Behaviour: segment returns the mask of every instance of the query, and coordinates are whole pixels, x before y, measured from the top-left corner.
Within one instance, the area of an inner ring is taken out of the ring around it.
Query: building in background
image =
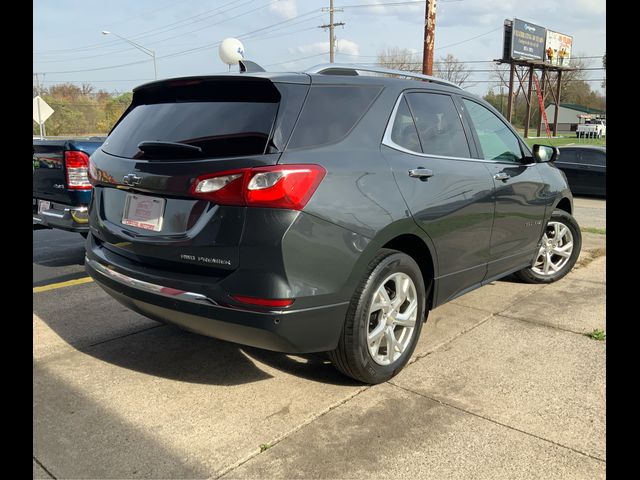
[[[606,112],[576,104],[565,103],[561,103],[559,108],[558,119],[558,127],[557,134],[575,132],[579,123],[584,123],[586,118],[606,118]],[[553,131],[553,122],[555,111],[555,105],[546,106],[546,112],[547,118],[550,123],[550,127]],[[544,132],[544,123],[542,121],[541,128]]]

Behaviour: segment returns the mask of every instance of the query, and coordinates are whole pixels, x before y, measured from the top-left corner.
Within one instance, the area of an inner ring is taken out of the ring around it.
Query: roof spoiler
[[[241,74],[242,73],[248,73],[265,72],[266,70],[255,62],[243,59],[238,61]]]

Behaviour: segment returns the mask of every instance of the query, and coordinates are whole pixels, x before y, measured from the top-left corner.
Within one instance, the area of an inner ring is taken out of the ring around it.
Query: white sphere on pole
[[[244,58],[244,47],[242,43],[237,39],[233,38],[225,38],[221,43],[219,47],[219,56],[223,62],[229,65],[237,65],[239,61]]]

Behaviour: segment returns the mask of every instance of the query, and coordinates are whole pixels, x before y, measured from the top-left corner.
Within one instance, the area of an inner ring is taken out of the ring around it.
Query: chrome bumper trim
[[[174,289],[136,279],[120,273],[89,258],[85,256],[85,264],[90,266],[96,271],[106,277],[132,288],[171,298],[200,304],[217,305],[215,301],[201,294]]]

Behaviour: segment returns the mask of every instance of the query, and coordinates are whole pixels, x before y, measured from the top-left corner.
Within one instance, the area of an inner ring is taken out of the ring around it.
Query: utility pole
[[[346,24],[343,22],[334,23],[334,11],[343,11],[343,9],[334,9],[334,4],[333,0],[330,0],[330,5],[328,9],[330,15],[330,19],[329,24],[322,25],[318,28],[329,28],[329,45],[330,63],[334,63],[334,51],[335,43],[334,26],[343,26]],[[326,12],[328,8],[322,8],[322,12]]]
[[[43,84],[42,87],[39,80],[39,75],[42,75],[42,82],[44,85],[44,79],[45,73],[39,74],[41,73],[33,73],[34,77],[35,75],[36,86],[36,90],[38,95],[42,95]]]
[[[424,43],[423,50],[423,64],[422,73],[428,75],[433,75],[433,64],[435,31],[436,11],[436,0],[426,0],[425,11]]]

